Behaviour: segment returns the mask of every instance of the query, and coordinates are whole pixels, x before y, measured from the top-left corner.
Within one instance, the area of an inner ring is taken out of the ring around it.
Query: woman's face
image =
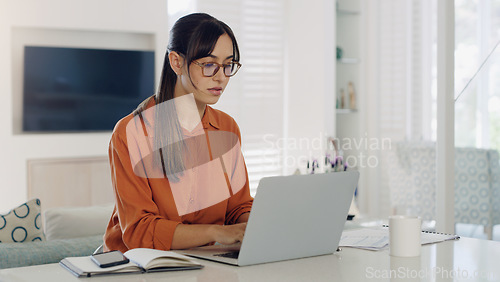
[[[175,96],[186,94],[193,93],[197,106],[200,111],[208,104],[215,104],[223,92],[229,81],[229,78],[224,75],[222,67],[213,77],[207,77],[203,75],[201,67],[193,62],[189,67],[189,69],[191,80],[187,74],[188,70],[188,66],[184,65],[182,68],[182,74],[179,76],[182,89],[183,94],[177,92]],[[223,34],[219,38],[212,52],[209,56],[195,60],[199,63],[210,63],[227,64],[233,60],[233,45],[231,39],[227,34]]]

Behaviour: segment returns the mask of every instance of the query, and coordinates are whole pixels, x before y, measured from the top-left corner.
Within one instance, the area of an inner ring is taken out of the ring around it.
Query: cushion
[[[113,210],[113,205],[106,206],[76,207],[64,207],[52,208],[45,211],[44,216],[45,220],[44,224],[45,228],[45,235],[48,240],[65,239],[90,236],[95,235],[103,235],[105,231]]]
[[[68,239],[39,242],[29,242],[21,244],[15,243],[8,243],[0,244],[0,269],[6,268],[18,267],[51,263],[56,263],[65,257],[82,256],[90,256],[103,242],[103,237],[100,235],[95,235],[87,237]]]
[[[45,239],[43,232],[41,216],[41,204],[39,199],[33,199],[13,209],[6,214],[0,216],[0,243],[10,243],[14,242],[18,243],[23,242],[40,241],[44,241]]]

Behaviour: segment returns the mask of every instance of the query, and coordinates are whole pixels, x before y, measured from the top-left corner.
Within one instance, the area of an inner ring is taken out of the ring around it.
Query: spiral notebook
[[[386,249],[389,244],[389,229],[386,227],[381,227],[379,228],[365,228],[346,230],[343,233],[339,245],[341,247],[350,247],[371,250],[379,250]],[[455,240],[461,238],[457,235],[449,234],[426,231],[422,231],[421,238],[421,244],[423,245],[441,242],[449,240]]]

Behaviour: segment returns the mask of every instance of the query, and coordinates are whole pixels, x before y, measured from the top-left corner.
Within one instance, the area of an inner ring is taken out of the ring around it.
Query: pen
[[[319,164],[317,160],[315,158],[312,162],[311,168],[312,170],[312,174],[316,173],[315,172],[315,169],[318,168],[319,168]]]
[[[325,163],[324,161],[325,169],[325,173],[329,172],[329,168],[328,166],[329,160],[329,156],[327,153],[325,156]]]
[[[336,171],[339,172],[337,171],[342,171],[343,163],[343,158],[339,156],[336,161],[336,167],[337,167]]]

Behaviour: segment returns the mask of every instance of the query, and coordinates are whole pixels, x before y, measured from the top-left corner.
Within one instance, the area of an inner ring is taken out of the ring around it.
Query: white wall
[[[18,53],[16,42],[16,30],[33,29],[38,28],[68,32],[77,32],[92,45],[96,35],[84,35],[89,32],[117,34],[146,34],[155,40],[151,43],[156,51],[156,62],[157,78],[159,75],[168,37],[167,2],[163,0],[136,1],[132,0],[43,0],[24,0],[18,1],[0,0],[0,148],[0,210],[6,210],[26,200],[27,194],[27,161],[31,159],[100,156],[107,155],[107,151],[110,133],[50,134],[16,134],[20,131],[15,128],[19,100],[18,93],[15,89],[20,83],[19,73],[14,70],[19,69],[14,54]],[[109,36],[107,43],[98,43],[113,45],[113,36]]]
[[[308,1],[287,1],[288,8],[287,53],[287,81],[288,92],[286,114],[288,118],[287,131],[287,137],[291,145],[286,158],[290,165],[294,161],[298,161],[310,155],[317,158],[324,157],[324,151],[319,144],[325,145],[325,139],[327,135],[334,136],[335,128],[335,66],[336,62],[335,53],[335,12],[334,1],[328,0],[310,0]],[[293,173],[295,166],[287,166],[286,174]],[[305,139],[311,142],[301,142]]]

